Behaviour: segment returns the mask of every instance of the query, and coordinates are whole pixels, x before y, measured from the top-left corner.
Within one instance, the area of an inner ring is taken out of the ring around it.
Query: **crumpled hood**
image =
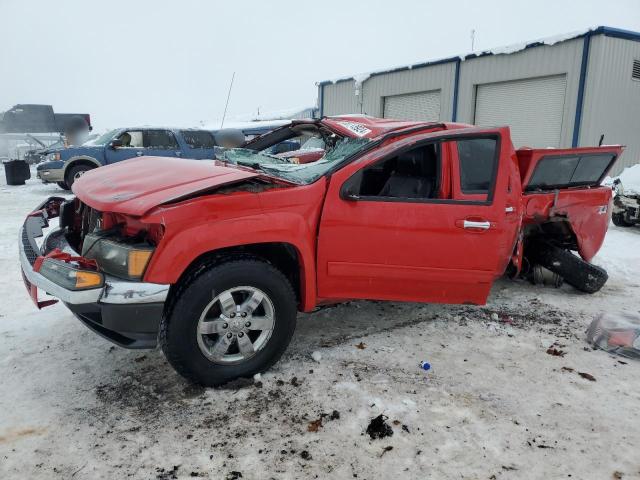
[[[189,160],[165,157],[141,157],[89,171],[74,183],[72,190],[81,201],[98,211],[114,212],[136,216],[140,216],[157,206],[176,199],[216,187],[260,176],[256,172],[225,166],[219,161]]]

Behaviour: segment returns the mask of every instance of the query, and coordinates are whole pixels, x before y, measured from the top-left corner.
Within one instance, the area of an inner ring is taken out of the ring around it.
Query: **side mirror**
[[[360,199],[360,189],[362,181],[362,171],[359,171],[344,183],[340,191],[340,196],[343,200],[350,201],[356,201]]]
[[[359,185],[352,183],[354,182],[349,182],[349,184],[345,184],[341,190],[341,199],[349,201],[356,201],[360,199],[359,192],[357,188],[355,188]]]
[[[118,139],[115,139],[110,142],[109,147],[113,149],[116,149],[123,146],[123,144],[122,140]]]

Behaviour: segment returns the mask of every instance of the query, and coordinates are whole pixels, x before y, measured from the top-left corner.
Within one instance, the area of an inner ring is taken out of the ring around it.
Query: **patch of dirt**
[[[0,444],[5,443],[9,443],[20,439],[26,437],[34,435],[38,435],[42,434],[46,432],[46,428],[25,428],[19,429],[10,430],[0,436]]]
[[[381,414],[376,417],[372,419],[367,427],[366,432],[370,437],[372,439],[380,439],[392,436],[393,434],[393,430],[391,426],[386,422],[387,417]]]

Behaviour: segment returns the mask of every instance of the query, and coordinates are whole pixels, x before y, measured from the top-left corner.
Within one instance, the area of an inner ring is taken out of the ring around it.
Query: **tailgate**
[[[611,146],[587,147],[560,149],[539,149],[521,148],[516,151],[519,164],[522,184],[524,192],[544,191],[568,188],[599,186],[623,151],[623,147],[618,145]]]

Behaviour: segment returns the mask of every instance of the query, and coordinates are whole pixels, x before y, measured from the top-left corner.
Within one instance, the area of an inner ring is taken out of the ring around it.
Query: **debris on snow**
[[[393,450],[394,447],[392,446],[386,446],[385,448],[384,446],[382,453],[381,451],[380,457],[381,457],[386,453],[392,450]]]
[[[588,373],[584,372],[578,372],[578,376],[579,374],[581,377],[593,382],[597,381],[596,380],[596,378],[592,375]]]
[[[592,375],[588,373],[584,372],[576,372],[577,374],[583,378],[593,382],[597,381],[596,380],[596,378]],[[575,372],[574,368],[564,366],[560,369],[563,371],[571,373]]]
[[[312,459],[312,455],[306,450],[304,450],[300,452],[300,457],[304,460],[308,461]]]
[[[307,431],[313,433],[318,432],[319,428],[323,427],[322,415],[321,417],[317,419],[310,422],[307,427]]]
[[[379,439],[392,436],[393,434],[393,430],[390,425],[386,422],[387,417],[381,414],[371,420],[365,432],[373,439]]]
[[[555,347],[559,347],[561,346],[555,343],[553,344],[547,348],[546,353],[550,355],[555,356],[564,357],[566,354],[566,352]]]
[[[424,361],[420,362],[420,368],[426,371],[427,371],[431,369],[431,365],[427,361]]]
[[[354,346],[358,349],[363,350],[366,348],[366,344],[363,342],[361,342],[357,344]]]
[[[599,315],[594,319],[587,330],[586,341],[595,347],[608,352],[631,358],[640,358],[640,315],[628,313],[611,313],[607,312]]]

